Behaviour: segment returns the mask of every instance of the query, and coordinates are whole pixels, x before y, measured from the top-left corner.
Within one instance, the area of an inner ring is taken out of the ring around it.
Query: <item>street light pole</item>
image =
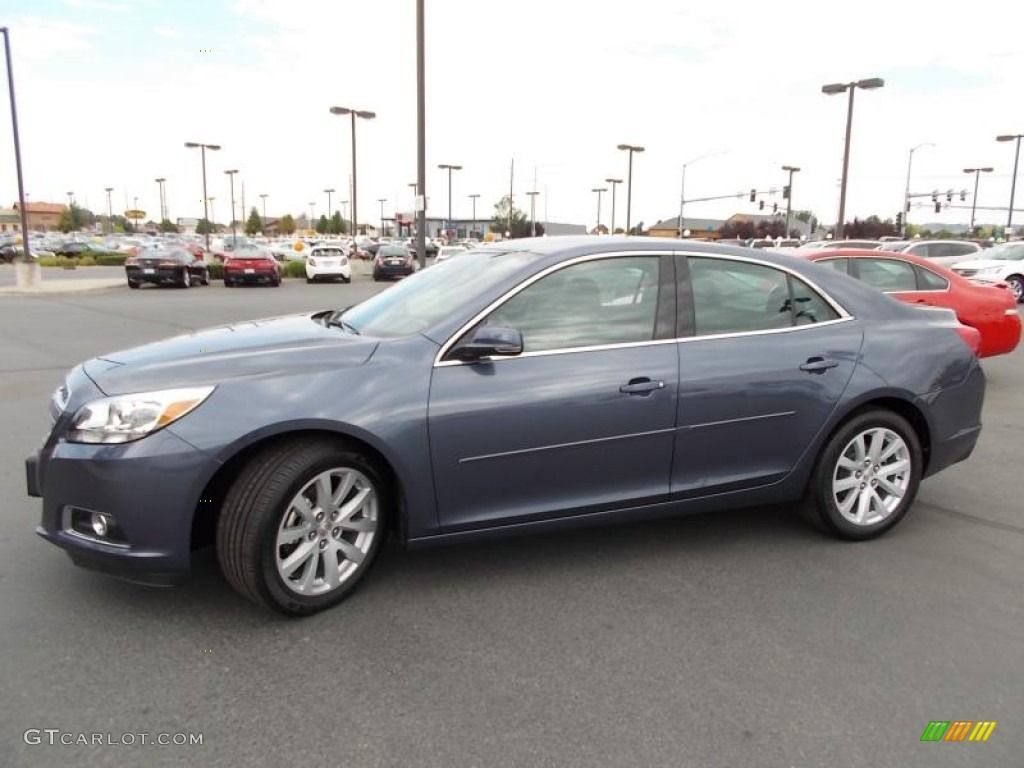
[[[970,228],[973,232],[975,225],[975,218],[977,198],[980,175],[981,172],[990,173],[994,170],[993,167],[981,167],[977,168],[966,168],[962,170],[966,174],[974,173],[975,177],[974,194],[972,200],[971,218],[970,223]]]
[[[477,200],[480,196],[479,194],[475,193],[469,195],[472,201],[472,232],[475,236],[477,222],[476,217],[476,204]]]
[[[161,224],[167,217],[166,212],[164,190],[164,184],[166,180],[165,178],[162,177],[154,179],[158,185],[159,195],[160,218]]]
[[[425,267],[426,253],[426,168],[425,67],[425,15],[424,0],[416,0],[416,58],[417,80],[417,196],[416,214],[417,230],[416,249],[418,261],[421,268]]]
[[[209,197],[210,211],[210,218],[209,225],[208,229],[215,229],[215,211],[214,207],[215,197]]]
[[[448,171],[448,228],[445,229],[451,229],[452,217],[452,171],[457,170],[461,170],[462,166],[458,165],[444,164],[439,164],[437,168]]]
[[[332,115],[351,115],[351,140],[352,162],[352,217],[355,230],[354,234],[358,234],[357,211],[357,182],[356,117],[369,120],[375,118],[376,114],[372,111],[358,110],[346,107],[333,106],[329,109]]]
[[[1015,157],[1012,180],[1007,223],[1005,237],[1009,238],[1012,228],[1012,222],[1015,194],[1015,190],[1018,168],[1020,152],[1021,140],[1024,134],[1018,134],[1014,135],[1001,135],[996,137],[996,141],[1003,142],[1016,140],[1016,144]]]
[[[315,230],[315,201],[310,201],[309,204],[310,208],[309,229]]]
[[[526,193],[531,199],[531,236],[536,238],[536,227],[535,204],[535,199],[539,192],[537,191],[530,191]]]
[[[22,237],[22,246],[21,263],[32,266],[20,268],[17,273],[17,283],[19,287],[38,284],[41,274],[38,265],[31,256],[30,249],[28,219],[24,186],[17,115],[9,31],[8,27],[2,26],[0,30],[4,37],[7,74],[17,179]]]
[[[607,191],[607,188],[592,188],[592,192],[597,193],[597,222],[595,230],[595,235],[600,235],[601,203],[602,194]]]
[[[623,183],[621,179],[611,178],[606,178],[605,182],[611,185],[612,202],[610,234],[615,235],[616,200],[617,184]]]
[[[114,188],[107,186],[105,190],[107,196],[108,218],[107,224],[108,234],[113,234],[112,211],[111,193]]]
[[[330,224],[331,219],[333,214],[333,210],[331,204],[331,196],[334,191],[335,193],[335,188],[324,189],[324,191],[327,195],[328,204],[327,211],[328,224]]]
[[[724,151],[705,154],[694,158],[684,163],[682,168],[681,181],[680,210],[677,225],[677,235],[681,240],[685,229],[684,222],[685,188],[686,170],[688,166],[706,158],[728,154]]]
[[[905,191],[905,195],[902,236],[906,237],[908,230],[908,222],[911,200],[910,196],[911,174],[913,155],[917,149],[928,146],[933,147],[936,145],[930,142],[926,142],[913,146],[909,151],[907,174]]]
[[[857,88],[866,90],[884,87],[884,80],[880,78],[870,78],[846,83],[835,83],[822,86],[821,91],[827,95],[833,95],[849,91],[848,108],[845,137],[839,208],[835,234],[835,239],[842,239],[844,235],[845,214],[850,150],[852,129],[852,120],[854,101],[854,95]]]
[[[631,228],[631,203],[632,181],[633,157],[634,153],[642,152],[646,149],[642,146],[626,144],[619,144],[617,149],[629,152],[629,159],[627,183],[627,220],[626,235],[630,234]]]
[[[377,200],[380,204],[380,214],[381,232],[382,233],[378,235],[378,239],[385,231],[384,220],[384,205],[387,201],[387,199],[383,198]]]
[[[207,224],[205,236],[205,243],[206,251],[210,251],[210,236],[209,231],[212,227],[208,205],[207,190],[206,162],[205,157],[206,150],[217,151],[221,149],[221,145],[199,143],[195,142],[185,142],[186,148],[200,148],[202,160],[203,195],[204,209],[204,219]]]
[[[261,198],[263,215],[262,222],[262,230],[265,235],[266,232],[267,223],[266,208],[266,199],[268,195],[267,193],[262,193],[258,196]]]
[[[236,168],[231,170],[226,170],[225,174],[229,176],[230,182],[231,206],[231,218],[232,240],[233,247],[237,244],[236,220],[235,211],[235,201],[233,183],[234,176],[239,172]]]
[[[785,165],[781,168],[789,174],[785,231],[784,237],[788,239],[790,236],[790,230],[793,190],[793,174],[802,170],[798,167]]]

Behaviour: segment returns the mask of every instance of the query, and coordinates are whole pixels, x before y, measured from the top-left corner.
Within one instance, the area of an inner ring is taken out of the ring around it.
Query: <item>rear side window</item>
[[[835,258],[833,259],[823,259],[816,262],[832,268],[844,274],[849,274],[849,258]]]
[[[909,262],[891,259],[882,259],[866,258],[857,260],[856,264],[860,280],[883,292],[890,292],[913,291],[917,290],[917,279],[913,267]]]
[[[740,333],[779,329],[837,319],[839,315],[824,298],[802,281],[772,267],[739,261],[691,256],[688,260],[694,311],[695,330],[697,336],[730,333]]]
[[[943,291],[949,289],[949,283],[947,279],[919,265],[915,265],[918,283],[918,289],[924,291]]]
[[[929,256],[934,257],[953,257],[976,253],[978,249],[970,243],[960,243],[952,242],[950,243],[944,243],[934,244],[930,251]]]

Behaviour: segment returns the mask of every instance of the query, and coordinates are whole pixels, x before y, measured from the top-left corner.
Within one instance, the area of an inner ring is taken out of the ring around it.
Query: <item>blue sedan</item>
[[[204,330],[89,360],[73,369],[52,400],[53,432],[27,463],[28,493],[42,498],[41,536],[67,551],[74,563],[144,583],[171,584],[187,573],[194,547],[213,544],[226,578],[238,591],[260,604],[297,616],[321,610],[345,598],[369,571],[388,532],[410,547],[574,526],[783,502],[793,502],[814,524],[845,539],[868,539],[891,529],[909,510],[921,480],[969,456],[978,440],[985,381],[971,348],[973,329],[959,325],[952,313],[908,307],[834,270],[781,253],[646,238],[546,238],[491,245],[427,269],[356,306]]]

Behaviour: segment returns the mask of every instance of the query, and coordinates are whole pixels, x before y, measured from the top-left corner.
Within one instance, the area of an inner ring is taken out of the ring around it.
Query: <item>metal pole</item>
[[[378,201],[380,204],[380,214],[381,234],[378,235],[378,238],[385,233],[384,216],[384,204],[386,201],[386,199],[379,199]]]
[[[626,233],[627,235],[631,234],[631,197],[632,179],[633,157],[633,151],[631,147],[628,151],[629,155],[628,180],[627,183],[627,222]]]
[[[112,211],[112,206],[111,197],[112,187],[106,187],[105,190],[107,196],[108,210],[108,223],[107,221],[108,234],[113,234]]]
[[[513,212],[514,186],[514,157],[511,162],[510,171],[510,183],[509,206],[508,221],[507,236],[511,239],[511,235]]]
[[[228,173],[230,181],[231,205],[231,217],[232,239],[233,246],[237,244],[236,220],[235,213],[235,203],[233,183],[234,173]]]
[[[204,210],[204,220],[206,221],[205,234],[205,251],[210,252],[210,230],[212,227],[212,223],[209,218],[209,213],[207,193],[207,183],[206,172],[205,151],[206,147],[204,143],[201,147],[203,186]]]
[[[793,190],[793,177],[794,171],[791,167],[788,172],[789,174],[789,193],[787,199],[787,205],[784,237],[788,239],[790,236],[790,230]]]
[[[448,168],[448,229],[450,229],[452,224],[452,168],[450,165]]]
[[[416,216],[417,228],[416,248],[418,261],[421,268],[425,267],[426,255],[426,242],[425,238],[426,220],[425,202],[426,198],[425,92],[425,45],[424,0],[416,0],[417,22],[417,189],[418,195]]]
[[[680,240],[683,236],[684,228],[684,215],[685,193],[685,185],[686,169],[688,164],[684,163],[681,176],[681,183],[680,204],[677,228],[677,233]]]
[[[615,226],[616,200],[616,196],[617,184],[620,182],[614,181],[612,183],[612,198],[611,221],[611,226],[610,231],[613,236],[615,233]]]
[[[3,34],[5,42],[5,52],[10,103],[18,188],[20,213],[22,232],[22,263],[34,264],[30,251],[28,220],[28,213],[26,209],[18,124],[17,119],[16,103],[10,46],[9,31],[6,26],[0,28]]]
[[[908,230],[908,220],[910,208],[910,192],[911,174],[913,155],[917,147],[912,147],[909,151],[906,182],[904,207],[903,224],[901,235],[906,237]]]
[[[973,231],[975,224],[975,219],[976,205],[979,183],[981,169],[974,169],[975,177],[974,194],[972,200],[972,205],[970,225],[970,229]]]
[[[262,225],[262,229],[265,234],[266,231],[266,224],[267,220],[266,213],[266,198],[268,195],[264,193],[260,195],[262,201],[263,215]]]
[[[354,221],[357,221],[357,178],[356,155],[356,114],[354,109],[351,113],[351,128],[352,134],[351,138],[352,148],[352,209]],[[358,225],[356,222],[355,227],[355,234],[358,234]]]
[[[480,194],[471,194],[470,197],[472,201],[472,232],[475,236],[477,222],[476,217],[476,201]]]
[[[1014,204],[1016,180],[1017,178],[1021,141],[1022,135],[1016,136],[1016,150],[1013,174],[1011,185],[1011,190],[1007,226],[1007,231],[1004,236],[1008,238],[1012,229],[1012,217]]]
[[[835,240],[843,239],[844,233],[846,198],[851,138],[852,126],[852,118],[854,103],[854,94],[857,87],[855,83],[851,83],[848,88],[849,92],[848,111],[845,138],[844,153],[840,194],[840,201],[835,236]]]

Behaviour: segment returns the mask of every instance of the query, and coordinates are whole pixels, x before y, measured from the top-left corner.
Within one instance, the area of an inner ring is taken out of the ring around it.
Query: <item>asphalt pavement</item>
[[[88,294],[0,297],[0,421],[4,426],[0,450],[0,766],[550,766],[1011,767],[1024,765],[1024,512],[1018,475],[1024,428],[1024,351],[984,362],[989,381],[984,434],[972,458],[923,483],[917,503],[898,528],[875,542],[841,543],[804,526],[789,508],[763,508],[407,553],[392,543],[355,596],[331,611],[299,621],[274,616],[242,600],[223,582],[211,553],[202,554],[190,582],[173,590],[145,589],[75,568],[62,552],[34,536],[41,503],[26,496],[23,461],[48,430],[47,400],[69,367],[86,357],[212,324],[353,304],[381,287],[359,279],[351,285],[312,285],[290,280],[281,288],[114,289]],[[921,743],[922,732],[932,720],[997,720],[988,743]],[[59,739],[94,734],[122,742],[127,734],[202,734],[201,746],[98,744],[62,746]]]

